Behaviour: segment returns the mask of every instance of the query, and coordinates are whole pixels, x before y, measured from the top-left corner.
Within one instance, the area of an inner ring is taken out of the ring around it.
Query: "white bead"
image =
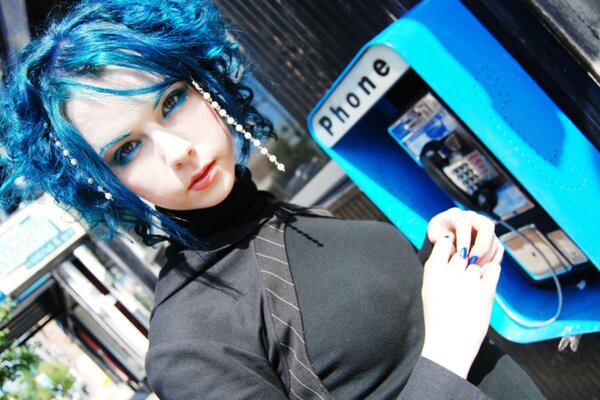
[[[60,141],[56,141],[55,143],[56,147],[60,147],[59,148],[63,145],[62,144]]]
[[[228,117],[226,121],[229,125],[234,125],[235,123],[235,119],[231,117]]]
[[[266,155],[268,153],[268,149],[266,148],[261,148],[261,154]]]
[[[212,101],[211,106],[216,109],[218,106],[219,108],[219,105],[216,101]]]
[[[244,135],[245,139],[249,140],[252,139],[252,136],[250,132],[245,132]]]
[[[226,110],[222,109],[219,110],[219,114],[221,117],[225,117],[227,114]]]
[[[105,193],[104,196],[107,200],[112,200],[112,194],[110,193]]]
[[[270,162],[275,162],[276,160],[276,156],[274,155],[270,155],[268,158]]]
[[[102,186],[98,186],[97,189],[98,192],[104,192],[104,190]]]
[[[256,139],[254,139],[253,142],[254,146],[259,147],[261,143],[260,140]]]
[[[284,171],[285,169],[284,165],[280,163],[277,165],[277,169],[280,171]]]
[[[206,92],[203,93],[203,98],[207,100],[210,100],[211,96],[210,93]]]
[[[241,124],[237,124],[235,128],[236,131],[240,132],[244,129],[242,125]]]
[[[71,159],[70,162],[73,166],[76,166],[78,163],[76,159]]]
[[[63,149],[63,155],[65,156],[69,156],[69,151],[65,149],[64,151]]]
[[[94,183],[94,179],[90,177],[87,181],[89,185],[92,185]]]

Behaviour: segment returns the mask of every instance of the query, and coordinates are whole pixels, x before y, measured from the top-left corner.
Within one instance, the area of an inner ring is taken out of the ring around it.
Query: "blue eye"
[[[186,98],[187,90],[187,86],[173,90],[164,101],[162,106],[162,110],[164,118],[168,118],[172,112],[176,110],[180,105],[182,105]]]
[[[120,146],[115,152],[113,158],[111,165],[124,165],[128,163],[132,158],[140,147],[142,143],[138,139],[133,141],[129,141]]]

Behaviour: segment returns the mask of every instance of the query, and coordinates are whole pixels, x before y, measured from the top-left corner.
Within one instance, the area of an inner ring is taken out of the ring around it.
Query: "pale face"
[[[172,210],[189,210],[211,207],[221,202],[230,192],[235,181],[235,158],[233,140],[223,121],[201,95],[185,82],[178,82],[163,92],[136,96],[112,96],[100,95],[75,98],[66,103],[67,116],[125,186],[150,203]],[[100,81],[84,81],[93,85],[119,89],[128,89],[145,87],[158,82],[159,78],[146,73],[116,67],[108,70]]]

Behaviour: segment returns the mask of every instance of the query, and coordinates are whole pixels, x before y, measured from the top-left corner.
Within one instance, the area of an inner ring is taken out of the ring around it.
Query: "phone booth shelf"
[[[412,156],[390,134],[390,128],[406,110],[406,104],[415,101],[414,86],[400,83],[410,74],[417,75],[427,88],[472,135],[502,168],[526,191],[538,208],[542,209],[587,259],[592,271],[579,280],[562,286],[563,305],[559,316],[552,320],[558,306],[557,290],[553,284],[543,286],[532,284],[515,258],[506,255],[497,293],[505,308],[495,301],[491,324],[499,334],[515,342],[525,343],[600,331],[600,252],[595,233],[600,223],[600,213],[595,212],[600,196],[600,154],[591,143],[496,40],[458,0],[428,0],[420,3],[364,46],[307,117],[309,130],[317,142],[325,151],[404,234],[419,248],[423,242],[428,220],[436,214],[458,203],[434,182],[417,157]],[[547,321],[543,326],[531,327],[541,321]]]

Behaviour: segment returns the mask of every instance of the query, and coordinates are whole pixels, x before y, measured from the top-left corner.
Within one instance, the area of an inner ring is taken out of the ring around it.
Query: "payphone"
[[[412,80],[410,86],[417,96],[417,100],[408,105],[395,101],[401,110],[408,107],[387,129],[390,134],[414,160],[419,165],[429,174],[432,180],[461,205],[470,209],[483,212],[498,222],[497,233],[511,256],[515,259],[532,282],[541,285],[548,283],[548,279],[558,276],[565,282],[572,282],[596,271],[588,258],[548,214],[506,170],[466,126],[428,89],[426,84],[412,70],[400,79]],[[407,84],[397,83],[386,96],[395,96],[393,91],[407,92]]]
[[[600,214],[595,209],[600,198],[600,155],[590,142],[458,0],[429,0],[421,3],[375,38],[363,48],[309,115],[309,128],[315,139],[404,234],[418,247],[424,239],[427,221],[438,212],[455,204],[487,214],[496,221],[497,232],[507,250],[491,325],[502,335],[516,342],[528,342],[583,333],[600,331],[600,248],[593,236],[600,223]]]

